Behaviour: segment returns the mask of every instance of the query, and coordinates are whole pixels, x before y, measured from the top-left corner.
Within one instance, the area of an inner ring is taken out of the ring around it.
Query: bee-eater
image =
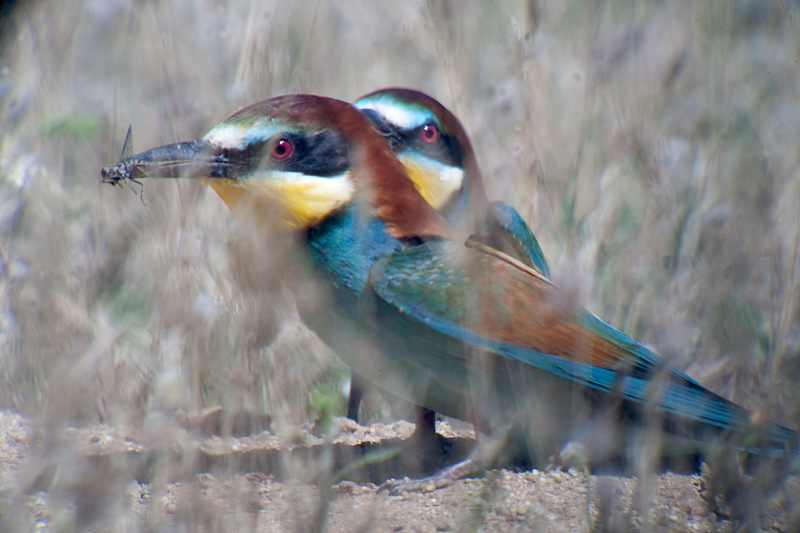
[[[548,266],[537,240],[523,219],[508,203],[496,201],[488,203],[477,159],[465,129],[455,115],[433,97],[414,89],[391,87],[372,92],[358,99],[354,105],[369,117],[390,145],[424,199],[436,209],[456,228],[462,228],[475,239],[501,250],[537,270],[545,276],[549,275]],[[416,407],[417,432],[422,439],[436,432],[434,414]],[[347,416],[356,421],[363,385],[358,375],[352,376]]]
[[[329,288],[323,305],[297,306],[303,318],[356,372],[389,392],[427,409],[474,422],[479,444],[469,459],[437,475],[433,486],[444,485],[491,462],[494,446],[507,435],[537,462],[545,461],[569,441],[581,443],[591,458],[635,453],[642,441],[659,447],[658,455],[671,454],[679,444],[699,453],[713,453],[722,445],[782,458],[794,431],[768,422],[706,389],[644,347],[580,307],[536,269],[498,249],[473,239],[465,240],[419,192],[382,134],[351,104],[306,94],[273,98],[238,111],[199,140],[155,148],[102,170],[105,182],[146,177],[175,177],[178,169],[205,180],[234,211],[257,222],[269,213],[277,213],[287,231],[297,234],[315,269],[309,275]],[[656,431],[663,439],[647,440]]]
[[[507,202],[487,200],[482,177],[474,150],[465,129],[455,115],[434,98],[417,90],[393,87],[372,92],[358,99],[354,105],[365,113],[384,136],[424,199],[457,229],[462,228],[476,240],[505,252],[535,269],[545,276],[549,276],[548,266],[537,240],[520,215]]]

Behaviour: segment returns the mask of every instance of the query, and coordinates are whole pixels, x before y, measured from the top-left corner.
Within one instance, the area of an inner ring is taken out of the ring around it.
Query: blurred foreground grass
[[[647,344],[709,388],[790,427],[798,427],[800,354],[800,16],[796,4],[623,1],[595,2],[222,2],[94,0],[73,5],[41,0],[16,8],[0,61],[0,406],[46,422],[48,427],[99,422],[141,425],[156,413],[165,416],[215,405],[272,414],[277,426],[342,413],[346,370],[298,321],[281,276],[293,267],[283,262],[278,239],[254,248],[251,236],[242,236],[219,199],[195,183],[145,183],[143,191],[100,186],[99,168],[117,160],[128,123],[133,125],[135,152],[175,141],[194,139],[243,105],[286,92],[311,92],[349,100],[383,86],[402,85],[427,91],[457,113],[474,139],[491,199],[510,200],[538,235],[558,283],[575,292],[595,314]]]

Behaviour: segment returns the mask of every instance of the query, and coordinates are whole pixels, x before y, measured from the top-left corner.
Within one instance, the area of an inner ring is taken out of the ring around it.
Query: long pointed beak
[[[211,177],[233,177],[232,169],[235,165],[226,159],[225,154],[214,153],[206,142],[200,140],[170,144],[154,148],[103,168],[101,172],[102,182],[112,184],[127,180],[137,180],[141,178]]]

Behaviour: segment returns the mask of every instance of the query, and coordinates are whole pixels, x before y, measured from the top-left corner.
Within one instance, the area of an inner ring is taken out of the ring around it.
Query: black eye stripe
[[[212,151],[213,158],[216,164],[212,166],[210,170],[212,177],[237,178],[257,168],[270,169],[288,172],[296,172],[314,176],[329,177],[343,174],[350,168],[349,145],[344,136],[331,130],[325,130],[319,133],[306,135],[290,132],[279,133],[264,141],[252,142],[240,149],[230,148],[217,149]],[[292,144],[292,152],[284,159],[278,160],[270,157],[270,151],[276,139],[286,139]]]
[[[268,141],[260,141],[251,143],[242,148],[234,148],[226,147],[214,149],[209,149],[212,159],[212,163],[209,167],[209,173],[211,177],[233,178],[237,178],[248,172],[259,165],[261,158],[262,152]]]
[[[438,137],[433,143],[427,143],[422,139],[423,128],[432,123],[426,123],[418,127],[407,130],[401,130],[401,134],[406,144],[416,151],[430,158],[447,165],[458,167],[463,167],[464,155],[463,150],[457,138],[446,134],[438,126],[434,124],[438,131]]]
[[[310,175],[325,177],[340,175],[347,171],[351,166],[349,158],[349,144],[344,136],[337,132],[330,130],[325,130],[319,133],[308,135],[296,135],[286,136],[294,145],[295,151],[275,167],[286,172],[299,172]]]

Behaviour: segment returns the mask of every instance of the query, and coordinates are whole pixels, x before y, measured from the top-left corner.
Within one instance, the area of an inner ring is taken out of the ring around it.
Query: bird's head
[[[308,229],[314,227],[349,203],[358,201],[369,207],[371,215],[384,220],[388,233],[399,238],[447,234],[450,230],[444,219],[423,199],[388,145],[366,117],[350,104],[334,99],[309,95],[287,95],[266,100],[242,109],[215,127],[199,140],[158,147],[103,169],[103,181],[114,183],[130,178],[191,176],[198,177],[211,186],[235,213],[257,218],[278,213],[285,226],[294,229]]]
[[[454,223],[466,214],[467,206],[482,208],[486,202],[480,171],[472,146],[463,127],[456,117],[437,100],[417,90],[402,88],[385,88],[361,97],[354,105],[370,118],[395,152],[415,185],[427,202]]]

